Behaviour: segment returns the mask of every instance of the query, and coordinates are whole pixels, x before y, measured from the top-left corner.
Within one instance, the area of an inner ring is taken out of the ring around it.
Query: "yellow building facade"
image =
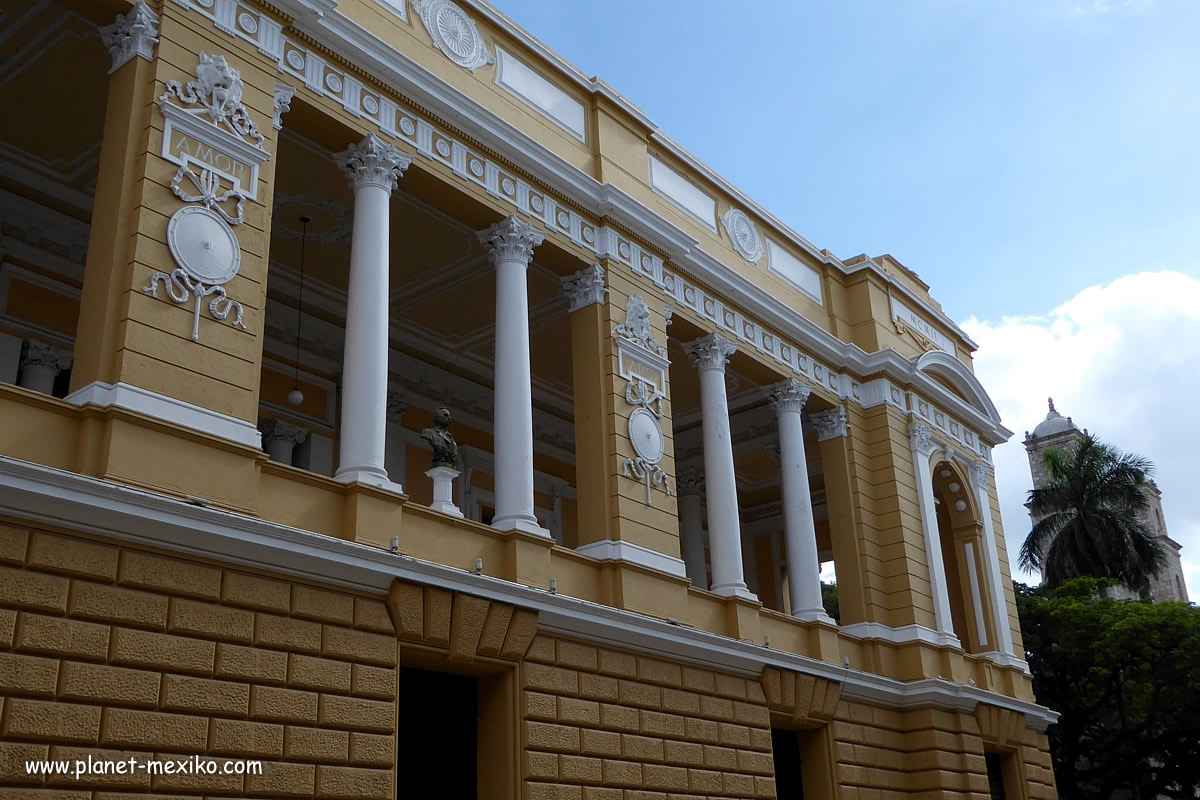
[[[989,452],[1010,435],[971,369],[972,341],[942,313],[925,283],[891,256],[840,258],[809,243],[666,137],[614,88],[584,76],[483,0],[9,0],[0,11],[0,38],[10,59],[0,89],[8,113],[0,168],[0,795],[19,798],[242,797],[563,799],[1056,797],[1044,731],[1056,715],[1035,702],[1021,641]],[[259,761],[257,774],[34,775],[29,763],[195,758]],[[457,455],[429,467],[440,408],[448,409]],[[836,572],[837,605],[822,596],[821,573]]]

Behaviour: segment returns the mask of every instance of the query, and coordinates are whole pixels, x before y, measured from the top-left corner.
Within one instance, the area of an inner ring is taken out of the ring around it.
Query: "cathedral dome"
[[[1053,435],[1077,429],[1070,417],[1063,417],[1055,408],[1052,398],[1048,399],[1049,411],[1044,421],[1037,425],[1033,432],[1033,436],[1039,438]]]

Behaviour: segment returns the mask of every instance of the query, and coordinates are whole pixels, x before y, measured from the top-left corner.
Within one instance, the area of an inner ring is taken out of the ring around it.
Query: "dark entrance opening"
[[[795,731],[779,729],[772,729],[772,746],[775,769],[776,797],[780,800],[803,800],[804,796],[803,788],[802,765],[799,737]]]
[[[477,678],[402,667],[399,678],[397,749],[397,798],[437,798],[441,800],[477,800],[477,751],[479,707]]]

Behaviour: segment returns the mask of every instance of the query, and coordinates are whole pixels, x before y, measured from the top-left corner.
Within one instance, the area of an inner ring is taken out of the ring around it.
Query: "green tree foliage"
[[[834,582],[821,582],[822,602],[827,615],[840,623],[840,610],[838,597],[837,584]]]
[[[1147,508],[1146,481],[1153,468],[1146,458],[1122,452],[1099,441],[1094,435],[1084,434],[1072,452],[1050,447],[1042,456],[1052,481],[1048,486],[1029,491],[1028,506],[1036,522],[1021,548],[1019,562],[1023,568],[1040,572],[1046,584],[1052,587],[1076,577],[1111,578],[1138,592],[1146,592],[1151,578],[1164,568],[1167,556],[1161,539],[1143,525],[1138,514]]]
[[[1038,702],[1061,713],[1061,719],[1048,730],[1058,789],[1062,800],[1109,800],[1114,797],[1148,800],[1158,797],[1185,800],[1200,798],[1200,608],[1188,604],[1121,601],[1099,596],[1099,589],[1113,581],[1071,580],[1056,588],[1015,585],[1023,637]]]

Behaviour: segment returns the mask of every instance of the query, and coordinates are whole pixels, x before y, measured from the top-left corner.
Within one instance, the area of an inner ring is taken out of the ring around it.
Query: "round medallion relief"
[[[660,461],[664,453],[665,443],[657,420],[651,412],[644,408],[637,408],[631,414],[629,420],[629,437],[636,454],[647,464],[654,465]]]
[[[240,264],[240,248],[235,235],[227,223],[213,211],[199,206],[181,208],[169,220],[167,230],[168,245],[174,259],[190,278],[207,285],[220,285],[230,280],[237,274]]]
[[[759,234],[754,224],[744,212],[738,209],[730,208],[721,218],[722,223],[735,249],[743,258],[755,264],[761,257],[765,249]]]

